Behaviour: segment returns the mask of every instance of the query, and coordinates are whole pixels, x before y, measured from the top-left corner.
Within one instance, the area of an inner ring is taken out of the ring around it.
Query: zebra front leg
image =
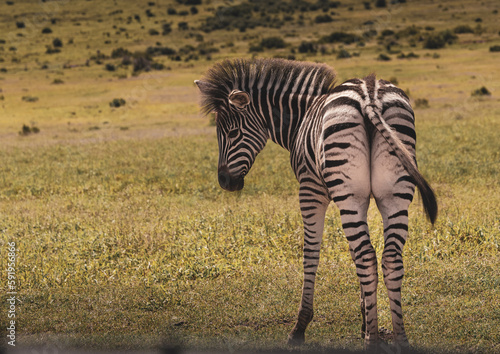
[[[301,302],[298,314],[298,319],[293,329],[288,336],[288,344],[302,344],[305,340],[305,331],[307,326],[313,318],[313,303],[315,279],[319,261],[320,250],[324,226],[324,221],[325,215],[329,202],[325,197],[321,196],[320,198],[309,194],[312,189],[307,188],[307,186],[301,186],[300,203],[304,226],[304,235],[303,258],[304,276]]]

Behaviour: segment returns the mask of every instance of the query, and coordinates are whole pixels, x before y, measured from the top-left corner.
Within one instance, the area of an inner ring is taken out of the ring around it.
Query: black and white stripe
[[[376,288],[378,281],[376,254],[370,241],[367,219],[367,211],[372,194],[383,217],[385,245],[382,258],[383,276],[389,295],[395,341],[407,345],[401,306],[401,286],[404,273],[402,253],[408,230],[408,208],[413,198],[415,186],[421,191],[424,207],[431,221],[435,221],[438,210],[434,193],[417,169],[415,154],[416,136],[414,126],[414,113],[404,92],[387,81],[377,80],[371,75],[363,79],[352,79],[334,88],[334,72],[325,65],[294,62],[276,59],[262,59],[251,61],[240,60],[217,63],[201,81],[196,82],[202,94],[204,112],[215,112],[219,147],[219,183],[225,189],[233,191],[243,188],[243,180],[268,138],[290,151],[292,168],[300,184],[299,195],[304,227],[304,241],[303,256],[304,276],[302,296],[297,322],[289,336],[289,342],[303,342],[305,330],[313,315],[313,296],[326,210],[331,200],[340,208],[341,221],[357,271],[361,289],[362,333],[367,346],[377,345],[378,337]]]

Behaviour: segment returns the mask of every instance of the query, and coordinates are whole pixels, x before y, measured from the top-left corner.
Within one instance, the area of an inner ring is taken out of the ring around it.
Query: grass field
[[[166,343],[192,348],[235,350],[286,348],[285,340],[294,323],[300,298],[302,263],[302,224],[298,203],[298,185],[289,167],[288,153],[271,143],[264,149],[246,180],[244,191],[232,194],[221,190],[217,182],[217,145],[214,127],[199,112],[197,91],[193,83],[216,61],[229,57],[286,57],[327,63],[336,69],[339,81],[376,72],[378,77],[394,81],[409,94],[415,106],[419,167],[436,191],[441,214],[433,228],[426,220],[418,196],[410,208],[409,238],[404,251],[406,273],[402,292],[408,338],[417,349],[461,353],[491,353],[500,351],[500,208],[500,106],[499,53],[489,49],[500,45],[499,4],[494,1],[410,1],[378,7],[348,0],[334,6],[331,2],[308,2],[295,9],[276,8],[278,2],[253,1],[249,16],[244,1],[172,1],[27,1],[1,1],[0,7],[0,269],[8,269],[8,242],[16,242],[16,345],[62,348],[78,347],[111,349],[154,348]],[[315,317],[308,330],[305,349],[361,349],[358,283],[338,214],[333,206],[328,212],[318,276]],[[381,218],[373,204],[368,211],[372,240],[380,259],[383,243]],[[387,294],[381,280],[379,284],[379,326],[391,329]],[[424,48],[428,38],[449,29],[456,37],[439,49]],[[359,36],[352,44],[321,40],[335,31]],[[248,51],[272,36],[284,39],[285,47]],[[0,326],[9,327],[8,302],[0,305]],[[148,47],[172,49],[175,53],[158,56],[145,53]],[[1,294],[8,294],[7,271],[0,272]],[[127,103],[120,107],[110,107],[111,100],[122,98]],[[126,48],[131,54],[112,57],[113,50]],[[316,50],[300,52],[302,42],[307,42]],[[201,30],[212,24],[226,24],[223,29]],[[457,26],[468,26],[472,32],[456,33]],[[333,21],[325,23],[315,19],[327,14]],[[472,94],[484,86],[491,95]],[[233,12],[246,19],[231,23]],[[339,59],[344,49],[351,57]],[[391,60],[379,60],[382,53]]]

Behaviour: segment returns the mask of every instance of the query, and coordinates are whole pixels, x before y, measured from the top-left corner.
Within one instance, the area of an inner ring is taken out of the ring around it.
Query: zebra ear
[[[238,108],[242,109],[246,107],[250,102],[250,98],[248,93],[243,91],[233,90],[229,96],[229,101],[230,103]]]
[[[203,93],[212,88],[212,85],[209,83],[199,80],[194,80],[194,82],[198,87],[202,93]]]

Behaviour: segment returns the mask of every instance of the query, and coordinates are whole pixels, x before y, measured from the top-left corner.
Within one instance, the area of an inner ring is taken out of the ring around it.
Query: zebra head
[[[230,92],[225,94],[225,97],[206,97],[213,94],[213,86],[205,81],[195,81],[206,101],[210,98],[217,101],[217,104],[212,106],[210,112],[214,113],[216,118],[217,135],[219,150],[218,175],[218,180],[221,187],[228,191],[237,191],[242,189],[244,185],[244,179],[253,164],[257,155],[264,147],[268,137],[267,131],[262,124],[260,119],[255,119],[257,116],[251,102],[250,93],[236,89]]]

